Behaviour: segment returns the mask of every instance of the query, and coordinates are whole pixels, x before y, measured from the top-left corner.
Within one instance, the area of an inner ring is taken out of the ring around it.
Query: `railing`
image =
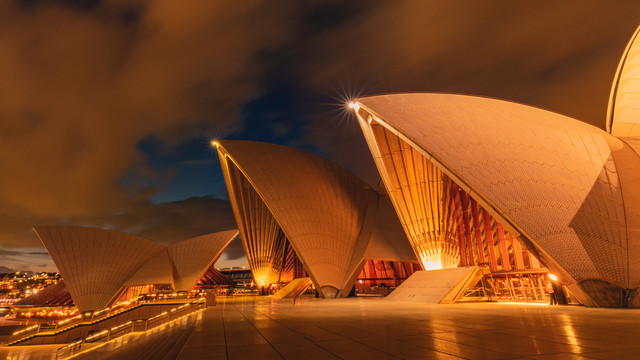
[[[83,315],[77,315],[77,316],[60,321],[56,322],[55,326],[54,327],[54,331],[60,330],[73,326],[82,322],[85,321],[82,316]]]
[[[98,342],[105,339],[108,341],[112,338],[115,338],[131,332],[133,332],[134,326],[134,321],[129,321],[129,322],[116,326],[110,329],[99,332],[91,335],[85,338],[85,343]]]
[[[20,339],[28,337],[37,334],[39,331],[41,326],[42,325],[38,324],[36,325],[30,326],[21,330],[17,331],[13,333],[12,334],[9,340],[9,342],[15,341],[13,340],[16,339]]]
[[[131,306],[120,308],[114,311],[111,309],[106,309],[94,312],[89,315],[78,315],[74,317],[59,321],[54,324],[42,324],[34,325],[13,333],[8,341],[8,345],[12,345],[23,340],[41,333],[50,333],[54,334],[59,333],[83,323],[93,324],[104,320],[136,308],[144,304],[135,304]]]
[[[187,315],[199,310],[205,307],[204,297],[186,304],[185,304],[147,319],[143,320],[130,321],[121,325],[116,326],[110,329],[101,331],[90,335],[85,338],[61,347],[56,352],[56,359],[60,359],[77,353],[85,349],[87,344],[91,344],[99,342],[107,342],[132,332],[145,331],[159,326]]]

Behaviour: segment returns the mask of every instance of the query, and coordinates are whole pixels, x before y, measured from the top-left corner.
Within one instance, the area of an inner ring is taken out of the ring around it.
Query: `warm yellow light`
[[[423,258],[422,263],[424,270],[437,270],[442,269],[442,265],[441,262],[433,261],[425,261]]]
[[[353,101],[351,102],[349,102],[348,106],[356,111],[358,111],[360,106],[359,105],[357,102]]]
[[[267,269],[258,269],[253,272],[255,282],[257,286],[261,287],[265,286],[269,284],[269,270]]]
[[[219,147],[219,143],[215,140],[212,140],[211,142],[211,146],[214,147],[218,148]]]
[[[444,268],[442,260],[442,257],[440,253],[430,254],[421,253],[420,260],[422,264],[424,270],[437,270],[442,269]]]
[[[548,274],[549,278],[554,281],[557,281],[558,279],[556,275],[552,274]]]

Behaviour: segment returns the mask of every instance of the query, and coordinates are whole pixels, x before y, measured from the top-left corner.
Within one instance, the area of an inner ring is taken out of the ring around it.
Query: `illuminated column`
[[[456,199],[460,201],[459,207],[460,206],[462,210],[462,223],[464,226],[464,238],[466,242],[466,247],[467,253],[462,255],[467,257],[468,265],[475,265],[476,263],[474,260],[473,249],[473,245],[471,235],[471,226],[469,214],[469,198],[468,194],[460,189],[459,192],[459,197]]]
[[[445,174],[421,154],[388,130],[377,124],[372,124],[371,129],[382,158],[382,161],[387,178],[386,185],[400,219],[410,240],[414,250],[424,269],[429,270],[458,267],[460,260],[460,247],[458,237],[458,221],[456,221],[456,208],[453,200],[452,191],[453,186],[457,187]]]
[[[497,226],[497,230],[500,244],[502,268],[502,270],[507,271],[511,270],[510,258],[507,247],[504,229],[498,222]]]
[[[494,241],[493,234],[492,218],[487,210],[483,210],[484,220],[484,226],[487,238],[487,243],[489,250],[490,261],[491,271],[496,271],[498,270],[495,252],[495,245]]]
[[[478,205],[474,199],[470,198],[471,207],[472,211],[474,232],[475,233],[478,264],[482,264],[485,263],[484,250],[483,233],[482,229],[480,225],[480,218],[479,214]]]

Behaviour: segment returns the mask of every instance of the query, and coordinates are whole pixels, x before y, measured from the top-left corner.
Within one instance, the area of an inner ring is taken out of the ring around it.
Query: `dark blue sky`
[[[231,140],[235,139],[261,141],[284,144],[322,155],[321,151],[312,143],[302,142],[309,120],[305,110],[310,104],[335,103],[336,107],[343,105],[335,99],[315,97],[305,93],[305,89],[297,87],[294,83],[289,83],[287,76],[276,76],[270,73],[265,80],[266,89],[263,94],[244,103],[239,114],[239,128],[233,131],[218,131],[206,122],[200,124],[201,128],[195,136],[187,137],[172,145],[157,136],[149,136],[138,142],[138,149],[144,156],[144,165],[156,171],[160,176],[156,178],[146,178],[150,186],[160,186],[159,192],[149,198],[154,202],[167,202],[186,199],[191,197],[212,196],[223,199],[227,199],[226,189],[215,149],[211,147],[211,140],[220,139]],[[131,177],[136,177],[135,172],[125,176],[124,182],[129,181]]]

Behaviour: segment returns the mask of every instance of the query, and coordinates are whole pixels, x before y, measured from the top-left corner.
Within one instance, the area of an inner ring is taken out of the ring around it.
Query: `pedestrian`
[[[551,280],[550,279],[547,283],[547,288],[550,300],[550,305],[556,305],[558,304],[553,285]]]

